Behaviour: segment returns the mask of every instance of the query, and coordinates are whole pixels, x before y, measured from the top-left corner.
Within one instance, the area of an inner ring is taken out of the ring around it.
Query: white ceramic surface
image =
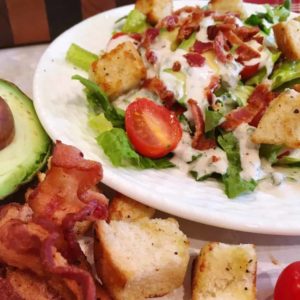
[[[271,234],[300,235],[300,184],[288,183],[275,187],[270,184],[265,187],[264,191],[259,189],[253,193],[230,201],[224,193],[222,185],[214,181],[197,182],[176,170],[166,170],[160,171],[152,170],[140,171],[129,169],[113,168],[96,142],[92,132],[87,125],[87,107],[81,84],[77,81],[70,80],[72,75],[79,74],[86,76],[84,72],[77,70],[65,61],[65,54],[71,43],[76,43],[89,50],[96,53],[105,48],[106,44],[110,37],[115,20],[125,15],[131,10],[133,6],[126,6],[105,12],[76,25],[64,33],[51,44],[42,57],[35,72],[33,92],[34,96],[34,103],[40,120],[53,140],[60,140],[67,144],[71,144],[82,150],[87,158],[99,161],[104,165],[104,183],[117,190],[144,203],[161,210],[187,219],[211,225],[244,231]],[[177,8],[187,4],[199,4],[199,1],[176,1]],[[262,7],[247,4],[247,8],[250,13]]]

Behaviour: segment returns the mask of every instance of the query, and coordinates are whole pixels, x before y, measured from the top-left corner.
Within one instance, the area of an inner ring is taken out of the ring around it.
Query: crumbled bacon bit
[[[181,65],[179,61],[175,61],[172,67],[172,70],[175,72],[179,72],[181,69]]]
[[[157,56],[156,56],[155,52],[150,49],[147,49],[145,55],[148,62],[153,65],[155,64],[157,60]]]
[[[261,57],[260,53],[255,50],[249,46],[245,44],[241,44],[236,50],[237,55],[238,53],[238,57],[237,61],[241,62],[248,61],[254,58],[258,58]]]
[[[214,90],[219,86],[220,76],[216,75],[215,75],[213,76],[212,77],[209,86],[205,88],[205,93],[208,101],[210,105],[212,105],[213,95]]]
[[[173,31],[178,25],[179,27],[179,17],[177,15],[173,14],[174,15],[168,16],[162,19],[158,25],[158,28],[165,28],[169,31]]]
[[[220,159],[221,158],[215,155],[213,155],[212,158],[212,162],[214,163],[219,161]]]
[[[205,125],[202,113],[196,101],[192,99],[189,99],[188,101],[192,114],[195,125],[195,131],[194,136],[192,142],[192,147],[195,149],[202,150],[206,150],[217,147],[216,146],[216,144],[215,140],[211,139],[207,139],[204,134],[205,129]]]
[[[254,27],[243,26],[239,27],[235,30],[235,34],[242,40],[245,42],[249,41],[260,31],[258,27]]]
[[[258,71],[259,67],[260,64],[258,62],[257,64],[246,66],[244,66],[244,67],[240,73],[241,77],[242,80],[246,80],[250,78]]]
[[[214,43],[210,42],[205,43],[200,41],[195,41],[195,42],[192,48],[192,51],[201,54],[213,49],[213,44]]]
[[[214,47],[216,54],[217,59],[221,62],[224,63],[226,63],[228,60],[228,58],[225,52],[225,48],[226,42],[224,35],[221,31],[219,31],[214,41]]]
[[[205,62],[205,58],[201,55],[198,53],[194,52],[192,53],[188,53],[184,55],[188,63],[191,67],[199,67],[203,66]]]
[[[144,38],[141,44],[144,48],[148,48],[154,41],[159,34],[159,29],[155,28],[150,28],[148,29],[147,29],[144,35]]]

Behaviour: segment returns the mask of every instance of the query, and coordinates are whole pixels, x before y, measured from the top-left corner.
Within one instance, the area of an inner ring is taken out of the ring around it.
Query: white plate
[[[70,80],[73,74],[87,75],[83,72],[76,70],[65,61],[65,55],[70,44],[74,42],[91,51],[96,53],[104,49],[113,29],[114,21],[131,11],[132,5],[111,10],[84,21],[65,32],[52,43],[41,58],[34,77],[34,103],[39,117],[46,130],[53,140],[60,140],[67,144],[71,144],[82,150],[87,158],[100,161],[104,169],[104,177],[103,182],[109,186],[139,201],[166,212],[191,220],[216,226],[250,232],[291,235],[300,235],[300,184],[286,183],[276,187],[269,184],[263,190],[259,189],[253,193],[230,201],[224,193],[222,185],[214,181],[197,182],[176,170],[166,170],[160,171],[152,170],[140,171],[112,167],[95,140],[92,132],[87,125],[87,113],[86,100],[83,94],[81,84],[77,81]],[[177,7],[189,4],[199,4],[199,1],[176,1]],[[248,12],[253,12],[261,7],[253,5],[247,5]]]

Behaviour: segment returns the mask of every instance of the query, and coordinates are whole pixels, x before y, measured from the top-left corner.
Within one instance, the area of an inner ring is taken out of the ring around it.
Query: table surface
[[[208,241],[216,241],[233,244],[246,243],[252,243],[256,245],[258,257],[258,276],[257,278],[258,300],[271,300],[275,283],[279,273],[287,264],[300,259],[300,233],[299,237],[279,236],[263,235],[234,231],[205,225],[177,218],[180,224],[181,229],[186,233],[190,240],[192,257],[198,254],[199,250],[204,243]],[[32,98],[32,82],[35,69],[40,57],[47,47],[47,45],[38,45],[36,46],[30,46],[0,50],[0,78],[11,81],[17,85],[27,94]],[[189,299],[189,294],[188,289],[181,289],[172,296],[165,299]],[[158,215],[162,217],[170,216],[158,211]],[[189,285],[189,275],[185,285]]]

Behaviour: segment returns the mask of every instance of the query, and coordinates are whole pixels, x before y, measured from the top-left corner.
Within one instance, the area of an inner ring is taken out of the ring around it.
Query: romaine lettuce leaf
[[[221,119],[222,119],[223,115],[221,112],[209,110],[210,109],[206,109],[205,112],[205,131],[206,133],[212,130],[218,126]]]
[[[101,90],[99,86],[95,83],[79,75],[76,75],[71,78],[77,80],[78,80],[86,87],[86,91],[89,107],[93,110],[95,114],[104,113],[106,119],[110,121],[114,127],[119,127],[124,128],[124,112],[116,109],[111,103],[108,98],[104,91]]]
[[[85,71],[89,71],[90,66],[98,57],[97,55],[88,51],[73,43],[69,48],[66,54],[66,60],[73,64],[75,66]]]
[[[299,80],[300,80],[300,60],[298,61],[285,61],[281,63],[271,76],[272,84],[272,89],[283,89],[283,87],[288,87],[289,83],[293,84]]]
[[[104,113],[101,113],[97,115],[91,115],[88,120],[88,124],[90,128],[92,128],[94,132],[98,135],[99,135],[104,132],[107,131],[111,130],[113,127],[111,122],[106,119]]]
[[[186,50],[189,51],[189,50],[194,44],[196,40],[196,32],[195,32],[187,39],[183,40],[179,46],[177,47],[180,49]]]
[[[240,84],[242,85],[238,85],[234,91],[231,91],[231,95],[233,99],[233,100],[237,102],[239,106],[245,106],[247,103],[247,101],[253,92],[254,91],[254,87]]]
[[[119,167],[134,167],[140,169],[147,169],[151,168],[156,169],[160,169],[171,168],[175,165],[166,158],[156,159],[152,159],[144,157],[135,152],[130,143],[127,136],[125,131],[120,128],[113,128],[112,130],[106,131],[99,135],[96,139],[98,143],[102,148],[104,152],[114,166]]]
[[[230,198],[234,198],[238,196],[243,193],[252,191],[256,188],[257,184],[256,180],[245,181],[240,177],[240,173],[242,170],[241,166],[239,149],[239,145],[238,141],[231,131],[219,136],[218,141],[219,144],[226,153],[228,160],[229,165],[226,174],[222,177],[225,187],[225,191],[226,195]]]
[[[278,160],[278,158],[277,158],[280,152],[282,151],[283,147],[284,146],[276,145],[263,144],[260,146],[259,153],[260,157],[264,157],[266,159],[272,164],[276,163]]]
[[[271,7],[270,5],[265,5],[266,11],[265,13],[259,13],[253,14],[249,17],[247,18],[245,22],[246,24],[259,27],[261,31],[268,35],[270,34],[272,25],[279,22],[286,21],[290,14],[290,0],[285,0],[283,4],[275,7]]]
[[[138,10],[136,9],[135,9],[131,11],[127,17],[125,23],[122,28],[122,32],[127,33],[142,33],[147,30],[146,29],[150,27],[146,20],[146,16]]]
[[[259,84],[263,81],[267,74],[267,71],[266,67],[261,68],[253,77],[252,77],[245,82],[245,84],[251,86],[255,86]]]

